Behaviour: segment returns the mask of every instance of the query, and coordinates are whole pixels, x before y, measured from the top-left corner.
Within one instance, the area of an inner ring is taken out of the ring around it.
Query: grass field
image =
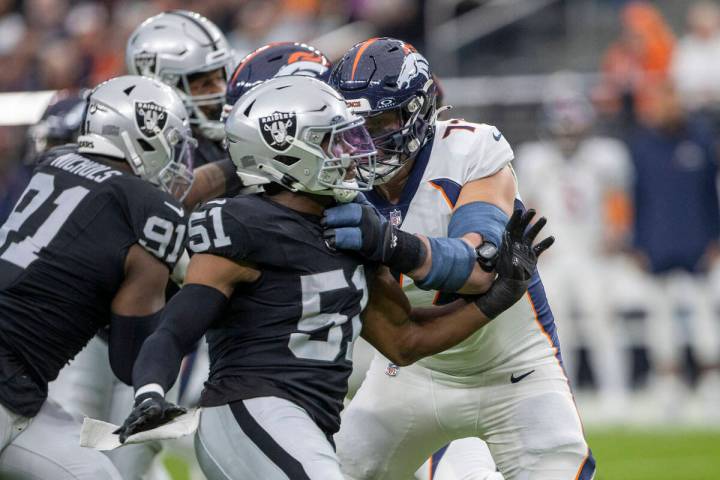
[[[595,429],[587,430],[587,436],[599,468],[596,480],[720,480],[720,430],[711,431],[676,429]],[[173,480],[191,480],[183,460],[178,458],[168,457],[164,463],[172,473]]]
[[[704,431],[677,429],[671,430],[651,429],[647,430],[629,429],[620,429],[604,430],[592,429],[586,433],[599,467],[596,480],[720,480],[720,431]]]

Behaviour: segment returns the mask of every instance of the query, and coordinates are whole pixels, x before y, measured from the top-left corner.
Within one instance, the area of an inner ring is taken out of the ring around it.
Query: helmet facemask
[[[345,202],[352,201],[359,191],[368,191],[372,189],[375,180],[376,160],[376,150],[372,140],[367,130],[364,126],[364,118],[356,118],[351,120],[322,128],[309,128],[307,135],[311,140],[321,139],[319,146],[323,156],[323,161],[318,171],[317,179],[319,184],[328,188],[338,201]]]
[[[167,192],[180,201],[184,200],[192,186],[194,178],[192,171],[195,151],[197,147],[197,142],[193,137],[189,130],[184,132],[174,129],[170,129],[166,136],[160,136],[162,145],[168,153],[170,161],[158,172],[155,183],[163,190]]]
[[[221,141],[224,137],[224,125],[222,117],[223,108],[226,101],[226,85],[228,78],[228,65],[224,64],[219,66],[215,65],[207,70],[185,74],[174,75],[176,87],[181,96],[190,116],[190,123],[205,137],[213,141]],[[219,70],[221,72],[225,86],[216,93],[201,94],[193,95],[191,85],[197,76],[209,75]]]
[[[179,201],[184,200],[191,188],[194,178],[192,171],[194,153],[198,143],[192,136],[190,129],[183,131],[174,127],[166,129],[165,134],[156,126],[155,136],[162,148],[162,153],[167,160],[163,166],[155,171],[148,168],[151,164],[148,160],[142,159],[149,154],[144,152],[145,148],[141,148],[142,153],[138,154],[138,150],[125,132],[121,133],[126,149],[129,153],[128,163],[136,175],[156,185],[162,190],[170,194]]]
[[[381,184],[386,183],[398,172],[401,167],[414,158],[429,137],[428,130],[433,128],[435,107],[434,100],[423,91],[419,91],[416,95],[412,96],[395,108],[370,112],[366,117],[371,118],[379,116],[388,112],[395,112],[397,116],[397,123],[401,126],[393,130],[384,132],[373,136],[373,141],[380,155],[377,161],[377,167],[375,175],[375,184]],[[358,167],[362,170],[362,166]]]

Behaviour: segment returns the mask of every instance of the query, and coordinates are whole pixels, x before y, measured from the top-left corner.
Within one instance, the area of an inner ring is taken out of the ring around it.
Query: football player
[[[398,370],[383,353],[376,355],[364,382],[343,417],[343,426],[336,438],[343,473],[353,479],[408,479],[427,457],[453,438],[478,437],[485,439],[504,478],[590,479],[596,470],[563,368],[556,329],[540,278],[536,272],[526,295],[493,322],[455,347]],[[501,233],[513,208],[522,208],[512,168],[513,151],[501,132],[493,126],[460,120],[436,121],[436,88],[428,61],[408,43],[388,38],[373,38],[351,48],[334,68],[330,81],[345,97],[352,110],[364,115],[378,151],[375,187],[366,196],[392,223],[406,232],[425,235],[432,248],[432,267],[427,271],[395,268],[399,281],[414,307],[446,302],[448,294],[482,292],[492,279],[492,252],[502,245]],[[350,212],[351,205],[328,210],[338,247],[366,255],[365,243],[372,240],[374,217]],[[494,471],[470,472],[473,478],[492,478]],[[477,266],[475,248],[484,264],[486,272]]]
[[[237,193],[241,187],[233,165],[222,145],[224,134],[221,118],[229,74],[233,63],[233,54],[224,35],[218,27],[202,15],[190,11],[176,10],[161,13],[145,20],[128,38],[125,55],[127,71],[132,74],[147,76],[156,79],[173,87],[183,100],[189,113],[194,135],[198,142],[198,148],[194,160],[194,169],[212,163],[214,167],[196,170],[196,181],[201,185],[203,194],[198,188],[189,193],[185,206],[195,205],[208,196],[203,193],[209,190],[216,197],[225,194],[231,195]]]
[[[223,122],[238,99],[252,88],[275,76],[299,75],[315,77],[325,81],[329,78],[330,63],[323,54],[311,46],[297,42],[279,42],[262,46],[242,59],[235,69],[228,82],[226,94],[226,104],[223,108]],[[182,395],[183,404],[194,404],[193,399],[199,399],[205,381],[207,377],[207,369],[194,367],[196,363],[201,368],[207,361],[207,356],[203,344],[200,348],[201,356],[193,356],[193,369],[187,369],[185,364],[182,371],[186,378]],[[196,174],[196,185],[192,188],[198,188],[197,176],[202,177],[206,168],[211,165],[205,165]],[[234,169],[228,174],[237,177]]]
[[[183,209],[179,202],[189,189],[193,178],[187,167],[194,147],[188,116],[181,99],[167,85],[137,75],[115,78],[96,87],[87,98],[77,149],[41,162],[5,224],[0,229],[0,469],[3,474],[49,479],[120,479],[120,475],[104,454],[79,447],[80,425],[64,408],[47,397],[48,384],[101,328],[110,325],[109,345],[110,361],[116,376],[129,383],[136,350],[130,348],[154,329],[165,301],[165,285],[182,249],[187,228]]]
[[[570,378],[577,378],[578,365],[577,350],[580,344],[587,349],[604,416],[617,416],[626,413],[624,386],[627,376],[623,360],[624,354],[620,325],[615,316],[617,306],[630,304],[650,312],[656,311],[651,305],[654,296],[641,294],[645,284],[620,253],[628,238],[631,222],[630,189],[633,173],[629,152],[622,141],[592,134],[595,112],[579,86],[561,75],[554,78],[542,105],[541,140],[522,144],[517,151],[516,169],[525,200],[554,219],[553,228],[560,240],[562,254],[545,257],[541,267],[563,337],[565,366]]]
[[[24,160],[25,165],[34,165],[40,155],[51,148],[75,142],[79,133],[85,102],[86,91],[73,92],[67,91],[59,91],[51,100],[39,122],[28,129]]]
[[[501,274],[485,295],[469,303],[463,299],[438,311],[410,311],[408,303],[386,268],[376,269],[376,262],[358,255],[338,252],[332,246],[333,238],[323,239],[322,213],[327,206],[361,200],[356,194],[371,187],[374,175],[375,150],[361,118],[350,112],[341,96],[324,82],[311,78],[295,76],[273,78],[244,95],[232,110],[225,124],[229,151],[245,184],[262,183],[266,193],[211,201],[190,217],[189,230],[192,257],[183,288],[165,307],[161,327],[144,343],[132,374],[136,390],[135,409],[118,432],[123,442],[129,435],[164,424],[183,411],[162,398],[176,378],[182,356],[204,333],[209,343],[211,371],[201,402],[203,409],[195,447],[204,473],[211,479],[343,479],[332,442],[346,390],[355,338],[361,334],[394,362],[405,365],[422,356],[442,350],[462,340],[523,295],[535,267],[536,256],[552,242],[547,240],[532,248],[532,242],[543,222],[524,233],[532,214],[515,214],[505,234],[507,241],[497,260]],[[426,268],[430,258],[419,237],[397,239],[398,231],[386,222],[378,225],[372,258],[382,257],[415,268]],[[356,177],[358,165],[364,165],[365,173]]]

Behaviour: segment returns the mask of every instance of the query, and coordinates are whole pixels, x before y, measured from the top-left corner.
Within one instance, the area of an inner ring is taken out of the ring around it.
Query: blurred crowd
[[[598,67],[600,81],[589,87],[571,75],[557,74],[550,83],[538,122],[538,139],[516,145],[516,166],[524,201],[548,217],[559,244],[544,259],[542,269],[560,328],[566,365],[574,381],[588,380],[598,388],[611,411],[618,411],[631,385],[640,385],[629,353],[639,344],[646,350],[651,374],[644,383],[672,402],[687,386],[685,347],[689,344],[696,390],[716,404],[720,399],[720,218],[717,177],[720,118],[720,1],[686,1],[686,25],[676,32],[652,2],[616,0],[619,36],[607,47]],[[124,72],[124,46],[129,33],[144,19],[161,11],[182,7],[206,15],[226,33],[239,58],[265,43],[284,40],[311,41],[355,21],[372,24],[375,31],[409,40],[423,50],[423,1],[414,0],[168,0],[140,1],[0,0],[0,92],[87,87]],[[24,128],[0,128],[0,221],[23,186],[20,162]],[[615,126],[611,135],[597,133],[607,124]],[[490,118],[467,118],[473,121],[496,123]]]
[[[178,9],[192,10],[209,18],[225,32],[238,60],[259,46],[274,41],[310,41],[349,23],[366,23],[386,33],[417,42],[422,29],[419,25],[421,5],[417,0],[154,0],[147,1],[89,0],[0,0],[0,92],[76,89],[95,86],[102,81],[124,73],[125,69],[124,49],[128,36],[143,20],[163,11]],[[16,198],[16,189],[23,184],[24,172],[18,170],[23,148],[24,127],[0,127],[0,219],[12,205],[5,205],[4,198]]]

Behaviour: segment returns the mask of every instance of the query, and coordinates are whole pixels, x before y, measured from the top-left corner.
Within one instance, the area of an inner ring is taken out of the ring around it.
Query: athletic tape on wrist
[[[454,238],[459,238],[468,233],[477,233],[482,235],[484,240],[490,242],[499,247],[502,241],[502,235],[509,219],[508,215],[495,205],[485,202],[473,202],[461,206],[454,212],[448,226],[448,236]]]
[[[457,238],[428,238],[431,247],[432,263],[430,271],[424,279],[414,281],[418,287],[425,290],[439,290],[449,292],[455,292],[463,286],[472,272],[476,261],[476,254],[473,248],[464,240]]]

